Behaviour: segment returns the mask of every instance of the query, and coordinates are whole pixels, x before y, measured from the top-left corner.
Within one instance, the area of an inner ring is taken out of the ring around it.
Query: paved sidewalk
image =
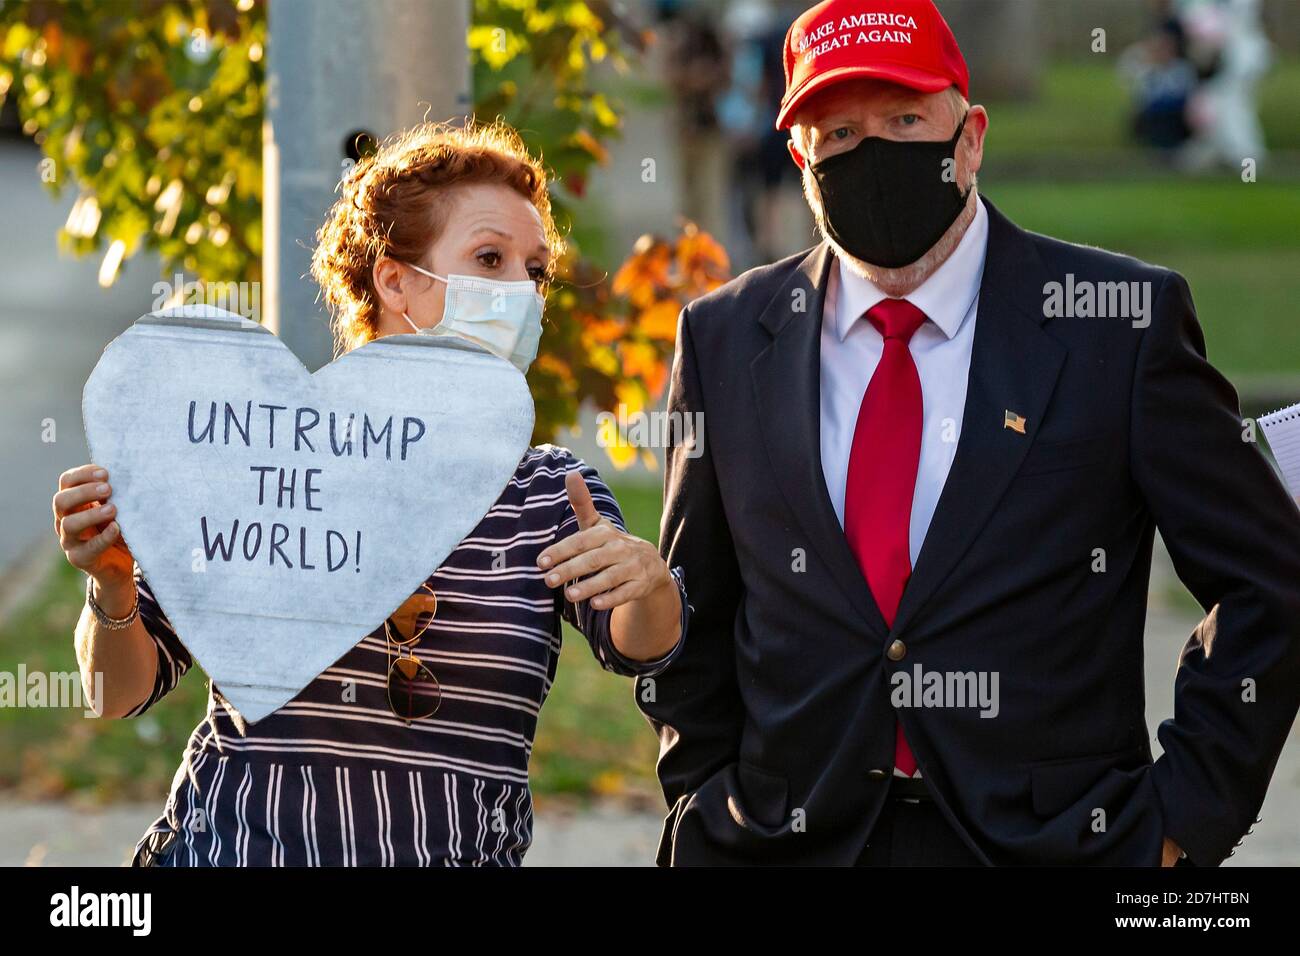
[[[0,867],[81,865],[94,866],[123,866],[136,840],[159,813],[162,804],[121,804],[102,809],[86,809],[63,803],[18,802],[0,799]],[[661,816],[624,809],[614,804],[600,804],[578,814],[566,809],[537,810],[534,843],[525,860],[529,866],[652,866],[659,835]]]

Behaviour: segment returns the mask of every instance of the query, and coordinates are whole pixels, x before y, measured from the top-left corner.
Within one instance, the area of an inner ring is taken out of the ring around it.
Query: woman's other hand
[[[566,475],[566,491],[578,522],[578,532],[544,550],[537,560],[547,585],[553,587],[565,585],[565,597],[573,603],[589,599],[595,609],[609,609],[649,595],[659,589],[671,589],[675,594],[676,585],[655,546],[622,530],[597,511],[586,483],[581,474],[575,470]]]
[[[654,545],[625,532],[598,512],[582,474],[574,469],[566,475],[566,491],[580,530],[543,551],[538,558],[538,566],[543,570],[545,583],[552,587],[563,586],[566,599],[574,603],[587,599],[595,610],[613,609],[610,634],[619,652],[634,660],[654,660],[667,654],[680,638],[681,600],[677,583]]]

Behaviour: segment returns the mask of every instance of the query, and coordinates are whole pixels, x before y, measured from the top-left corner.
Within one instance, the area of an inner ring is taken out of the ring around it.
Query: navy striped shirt
[[[562,447],[530,448],[497,503],[428,580],[437,597],[437,612],[413,651],[442,685],[442,702],[434,716],[407,723],[393,714],[387,699],[387,672],[392,653],[381,625],[279,710],[248,727],[228,708],[217,687],[210,689],[207,714],[191,735],[162,813],[137,844],[135,862],[141,865],[519,865],[531,841],[532,813],[528,767],[539,712],[556,674],[563,618],[584,634],[602,667],[624,676],[651,676],[670,665],[684,642],[659,661],[634,663],[618,653],[609,635],[609,613],[565,600],[562,589],[547,587],[535,562],[542,550],[578,530],[563,484],[567,471],[581,468],[599,513],[624,528],[616,500],[595,471]],[[173,688],[192,663],[136,567],[140,616],[159,651],[154,691],[129,716],[141,714]],[[689,612],[680,569],[674,569],[682,599],[682,634]]]

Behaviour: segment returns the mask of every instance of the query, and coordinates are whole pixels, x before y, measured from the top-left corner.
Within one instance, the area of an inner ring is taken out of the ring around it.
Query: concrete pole
[[[330,361],[333,353],[326,312],[308,270],[316,231],[336,196],[335,189],[347,162],[347,142],[360,130],[381,138],[415,123],[460,118],[471,112],[469,61],[466,43],[470,0],[271,0],[268,13],[268,98],[264,136],[264,211],[262,320],[313,371]]]

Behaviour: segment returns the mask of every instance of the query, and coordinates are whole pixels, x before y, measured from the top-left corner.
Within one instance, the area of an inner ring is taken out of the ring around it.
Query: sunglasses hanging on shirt
[[[396,658],[390,662],[388,670],[387,691],[390,707],[396,716],[408,722],[432,716],[438,710],[441,700],[440,684],[426,665],[414,655],[414,647],[431,628],[437,608],[437,598],[431,587],[426,583],[386,619],[384,626],[389,643],[396,646]]]

